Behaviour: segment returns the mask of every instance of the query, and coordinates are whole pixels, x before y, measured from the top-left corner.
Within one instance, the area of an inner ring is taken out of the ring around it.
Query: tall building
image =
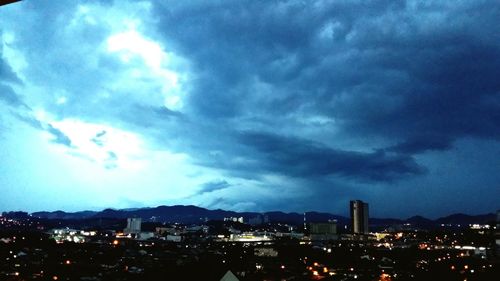
[[[268,215],[264,214],[259,214],[256,216],[248,219],[248,224],[253,225],[258,225],[265,224],[269,223],[269,219]]]
[[[369,228],[368,224],[369,216],[368,204],[360,200],[354,200],[350,202],[350,210],[351,218],[352,234],[366,234],[369,232]]]
[[[303,220],[304,222],[304,230],[307,230],[306,213],[304,212]]]
[[[310,223],[310,232],[313,234],[337,234],[337,225],[335,221],[328,221],[330,222],[316,223]]]
[[[309,224],[310,234],[311,240],[334,240],[338,239],[337,232],[337,222],[335,221],[327,221],[329,222],[325,222],[311,223]]]
[[[125,230],[123,231],[126,233],[136,234],[141,232],[141,225],[142,221],[141,218],[128,218],[127,221],[127,226]]]

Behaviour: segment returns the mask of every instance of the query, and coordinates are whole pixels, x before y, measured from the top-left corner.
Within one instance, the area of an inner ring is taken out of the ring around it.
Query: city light
[[[380,276],[379,281],[390,281],[392,280],[391,275],[390,275],[386,273],[382,273]]]

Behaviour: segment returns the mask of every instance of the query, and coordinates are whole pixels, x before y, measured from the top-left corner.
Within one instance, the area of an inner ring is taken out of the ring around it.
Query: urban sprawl
[[[335,220],[319,221],[309,221],[306,213],[301,224],[272,220],[265,213],[250,218],[238,217],[228,217],[218,220],[199,219],[199,223],[160,222],[153,218],[131,217],[126,219],[112,218],[100,218],[72,220],[42,218],[23,212],[4,212],[0,219],[0,280],[78,280],[87,281],[110,280],[350,280],[458,280],[462,281],[481,280],[487,281],[500,280],[499,262],[500,250],[499,225],[500,213],[495,221],[483,224],[454,225],[449,224],[427,229],[408,223],[372,227],[369,217],[368,204],[359,200],[350,201],[350,222],[344,225]]]

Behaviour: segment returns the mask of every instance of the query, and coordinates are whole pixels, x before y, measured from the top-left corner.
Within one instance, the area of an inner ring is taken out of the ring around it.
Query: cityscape
[[[238,281],[499,281],[500,275],[500,7],[498,0],[457,1],[377,0],[0,0],[0,281],[147,281],[151,280]]]
[[[201,209],[193,206],[164,206],[141,210],[143,215],[120,219],[117,213],[107,212],[84,214],[57,212],[41,212],[29,214],[25,212],[4,212],[0,218],[0,260],[0,280],[220,280],[224,281],[249,280],[496,280],[500,273],[500,212],[482,217],[463,216],[459,221],[457,216],[448,216],[446,224],[415,217],[412,221],[380,220],[375,224],[370,222],[368,203],[354,199],[349,205],[351,218],[325,219],[332,215],[309,212],[303,214],[303,224],[299,214],[278,217],[275,213],[237,213],[220,211],[216,216],[230,215],[219,219],[197,216]],[[181,209],[184,216],[178,221],[161,221],[162,215],[177,215]],[[121,216],[130,215],[126,210]],[[212,216],[209,210],[205,210],[208,216]]]

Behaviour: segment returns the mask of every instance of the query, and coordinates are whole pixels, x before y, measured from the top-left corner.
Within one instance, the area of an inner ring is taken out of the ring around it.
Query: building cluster
[[[224,221],[230,221],[235,222],[244,223],[244,218],[242,217],[228,217],[224,218]]]
[[[445,228],[433,230],[406,229],[394,231],[388,230],[370,232],[369,225],[368,204],[359,200],[350,201],[351,225],[346,229],[340,228],[336,220],[308,222],[305,216],[305,226],[268,221],[264,216],[241,223],[239,218],[185,225],[177,223],[169,224],[143,222],[141,218],[128,218],[121,227],[89,227],[84,221],[81,228],[62,225],[50,221],[27,224],[25,220],[0,217],[0,221],[9,223],[0,226],[0,279],[19,280],[156,280],[161,279],[184,280],[322,280],[492,280],[499,276],[499,262],[498,223],[491,225],[471,225],[466,228],[455,229]]]
[[[246,223],[250,225],[259,225],[269,223],[269,218],[267,215],[263,214],[260,214],[254,217],[251,217],[246,220],[242,217],[226,217],[223,219],[224,221],[233,222]]]

